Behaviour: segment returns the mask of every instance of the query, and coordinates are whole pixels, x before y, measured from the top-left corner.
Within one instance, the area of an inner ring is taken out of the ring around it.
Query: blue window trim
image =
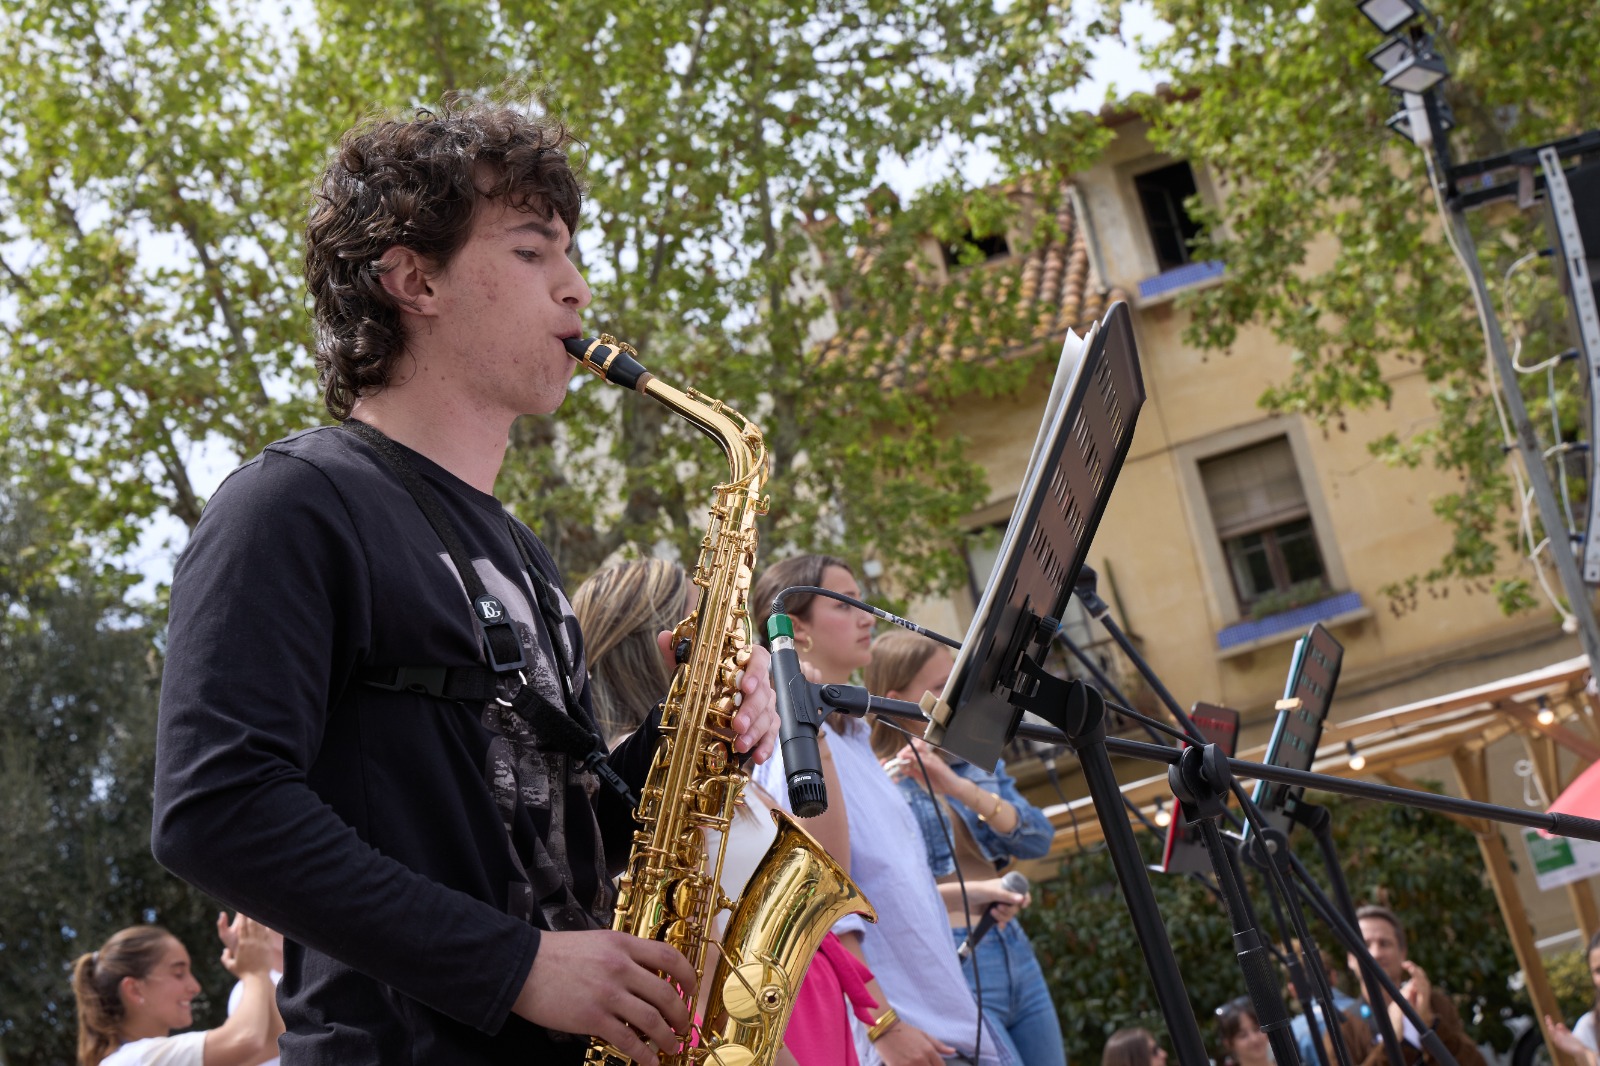
[[[1358,592],[1347,592],[1334,595],[1315,603],[1295,608],[1263,618],[1243,621],[1227,626],[1217,633],[1218,649],[1224,650],[1292,630],[1302,629],[1315,623],[1360,610],[1364,606]]]
[[[1189,263],[1142,280],[1138,284],[1140,299],[1149,299],[1220,277],[1225,273],[1225,263],[1214,260]]]

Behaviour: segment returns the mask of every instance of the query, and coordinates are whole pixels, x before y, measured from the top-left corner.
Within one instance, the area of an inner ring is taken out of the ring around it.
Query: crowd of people
[[[224,1025],[189,1033],[197,988],[185,945],[156,925],[126,928],[74,964],[81,1066],[254,1066],[279,1054],[296,1066],[384,1063],[579,1063],[592,1036],[643,1062],[694,1039],[696,973],[671,946],[609,929],[618,876],[634,842],[633,802],[662,738],[660,710],[678,654],[669,631],[695,609],[698,587],[676,564],[646,560],[603,569],[567,598],[550,552],[491,495],[516,417],[554,412],[566,394],[589,288],[570,255],[582,197],[561,124],[508,106],[461,99],[433,113],[367,122],[346,136],[314,189],[305,245],[320,386],[335,424],[276,441],[230,476],[210,500],[173,576],[158,738],[153,849],[164,866],[242,913],[219,921],[223,965],[238,978]],[[1065,1065],[1060,1015],[1020,918],[1032,897],[1001,876],[1014,862],[1046,855],[1053,827],[1000,764],[990,770],[945,755],[899,724],[834,716],[824,722],[818,744],[831,805],[806,827],[875,905],[877,922],[847,916],[825,935],[796,998],[780,1063],[805,1066]],[[901,631],[875,635],[871,616],[836,599],[801,593],[787,599],[799,659],[814,682],[864,680],[877,694],[914,701],[942,690],[953,661],[942,645]],[[756,647],[734,680],[731,749],[749,760],[751,784],[727,834],[721,889],[735,899],[774,834],[769,811],[789,806],[767,649]],[[1482,1066],[1450,1001],[1408,957],[1396,917],[1370,907],[1360,918],[1370,949],[1465,1066]],[[785,557],[756,576],[748,604],[758,633],[778,591],[804,585],[860,596],[850,565],[826,555]],[[1237,1066],[1271,1061],[1248,1002],[1218,1012],[1218,1057]],[[1125,1029],[1106,1043],[1107,1066],[1162,1066],[1166,1055],[1154,1033]],[[1380,1056],[1366,1003],[1351,999],[1338,1023],[1363,1066]],[[1593,1049],[1593,1014],[1561,1037]],[[1409,1049],[1417,1033],[1388,1006]]]

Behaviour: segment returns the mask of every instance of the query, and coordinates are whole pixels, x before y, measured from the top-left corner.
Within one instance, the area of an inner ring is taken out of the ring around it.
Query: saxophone
[[[703,590],[697,608],[672,634],[680,662],[661,714],[661,740],[640,795],[633,849],[621,880],[612,928],[669,944],[686,956],[700,980],[704,977],[711,922],[721,911],[730,910],[693,1048],[659,1056],[662,1066],[770,1066],[781,1044],[796,994],[821,940],[833,923],[848,912],[876,916],[859,890],[807,832],[781,811],[771,812],[779,831],[738,901],[728,899],[719,887],[728,833],[747,776],[733,753],[737,681],[749,660],[753,639],[747,604],[755,561],[755,520],[766,511],[767,454],[760,429],[716,399],[666,386],[638,363],[633,347],[604,334],[597,339],[569,339],[564,344],[574,359],[614,384],[649,395],[720,444],[730,464],[730,480],[718,486],[692,580]],[[587,1052],[587,1066],[627,1066],[634,1060],[597,1038]],[[693,1017],[696,1005],[687,991],[679,989]],[[715,854],[708,856],[707,831],[716,836]]]

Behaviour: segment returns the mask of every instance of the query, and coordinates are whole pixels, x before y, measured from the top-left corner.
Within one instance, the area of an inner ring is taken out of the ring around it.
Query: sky
[[[1148,3],[1137,0],[1123,8],[1123,44],[1102,40],[1088,66],[1088,76],[1065,96],[1065,106],[1072,111],[1097,111],[1104,102],[1155,89],[1156,79],[1141,68],[1136,49],[1137,42],[1164,33]],[[135,548],[124,559],[127,564],[145,577],[132,593],[135,599],[153,596],[158,584],[170,581],[173,564],[187,537],[186,528],[177,519],[164,515],[151,524]],[[903,199],[909,200],[948,159],[948,148],[941,146],[908,161],[889,157],[882,161],[883,178]],[[206,499],[243,458],[221,446],[194,444],[189,471],[196,492]],[[976,186],[993,179],[998,169],[994,160],[980,155],[968,157],[966,179]],[[309,7],[292,0],[287,9],[310,20]],[[268,0],[262,9],[283,10],[279,3]]]

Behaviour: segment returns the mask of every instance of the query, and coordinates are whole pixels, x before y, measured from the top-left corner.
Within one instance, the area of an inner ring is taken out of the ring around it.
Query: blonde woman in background
[[[678,564],[652,559],[622,563],[596,572],[579,587],[572,600],[588,648],[594,712],[609,745],[636,729],[670,685],[674,668],[670,637],[672,628],[695,609],[699,592]],[[870,1020],[873,1001],[865,987],[872,974],[829,933],[801,984],[777,1066],[858,1066],[846,1007]],[[731,826],[722,872],[722,892],[736,900],[777,832],[769,813],[773,800],[752,781]],[[727,918],[719,914],[711,935],[719,940]],[[708,951],[707,976],[717,959]]]
[[[955,944],[959,947],[988,908],[994,908],[997,924],[973,949],[961,968],[992,1028],[998,1030],[1019,1061],[1035,1066],[1066,1066],[1060,1022],[1031,943],[1015,917],[1030,899],[1007,890],[998,875],[1017,858],[1040,858],[1047,854],[1055,831],[1045,814],[1023,797],[1000,760],[992,773],[937,750],[880,721],[874,724],[874,751],[882,759],[892,760],[901,791],[915,814],[929,865],[938,881]],[[927,691],[941,696],[954,662],[950,649],[910,631],[895,629],[876,639],[865,679],[871,693],[917,703]]]
[[[285,1029],[276,1005],[270,971],[273,955],[269,929],[241,915],[229,926],[233,946],[223,950],[222,964],[245,985],[239,1008],[217,1029],[172,1034],[193,1024],[191,1002],[200,992],[186,949],[169,931],[154,925],[133,926],[117,932],[96,951],[81,955],[74,964],[72,981],[79,1029],[78,1066],[256,1066],[275,1056],[277,1038]]]
[[[634,731],[666,693],[672,678],[669,632],[692,612],[698,601],[698,591],[679,564],[657,559],[624,562],[595,572],[578,587],[571,600],[583,634],[590,671],[594,715],[609,746]]]

